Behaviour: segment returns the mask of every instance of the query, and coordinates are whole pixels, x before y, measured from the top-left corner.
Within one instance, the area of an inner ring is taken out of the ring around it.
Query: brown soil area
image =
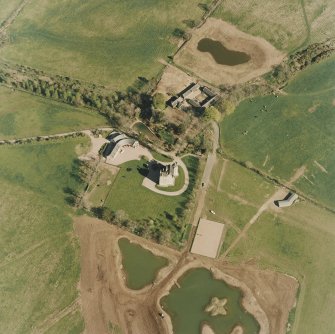
[[[172,65],[168,64],[165,68],[162,76],[157,86],[157,92],[170,96],[175,95],[184,89],[191,84],[194,80],[193,78],[184,72]]]
[[[298,283],[292,278],[281,274],[268,271],[261,271],[249,266],[234,266],[215,260],[176,251],[135,236],[103,221],[93,218],[84,216],[75,218],[75,230],[80,240],[81,256],[80,303],[85,322],[85,334],[109,334],[108,327],[109,323],[118,325],[124,334],[173,334],[172,324],[168,314],[162,320],[158,314],[162,310],[159,304],[160,299],[166,295],[182,274],[191,268],[200,267],[205,267],[212,271],[215,278],[224,279],[227,283],[242,289],[244,296],[242,303],[245,308],[254,315],[261,325],[261,333],[270,333],[269,328],[273,329],[270,334],[282,334],[286,324],[289,311],[294,303]],[[120,237],[126,237],[130,240],[138,243],[158,255],[164,256],[169,259],[169,265],[159,272],[154,284],[137,291],[128,289],[125,284],[121,263],[121,257],[117,242]]]
[[[225,264],[221,266],[223,267],[226,273],[244,282],[250,289],[261,307],[264,311],[269,321],[271,334],[285,334],[289,311],[294,307],[296,301],[296,296],[299,284],[296,279],[290,276],[266,270],[258,270],[255,266],[246,264],[242,265],[237,265]]]
[[[120,230],[102,221],[88,217],[75,218],[75,230],[80,240],[81,254],[80,296],[85,325],[85,334],[109,334],[108,327],[109,323],[116,324],[122,329],[124,334],[129,333],[139,334],[150,333],[155,334],[166,332],[156,310],[154,300],[150,298],[151,290],[156,286],[151,286],[139,291],[130,290],[125,286],[120,263],[119,251],[117,241],[119,237],[124,236],[149,248],[154,253],[164,254],[170,261],[170,265],[159,273],[158,282],[162,274],[166,275],[177,262],[176,251],[160,246],[151,249],[150,242]]]
[[[273,66],[280,63],[285,55],[279,51],[263,38],[253,36],[240,31],[236,27],[221,20],[209,18],[203,26],[193,32],[191,40],[177,53],[174,59],[176,63],[202,78],[215,85],[226,84],[232,85],[248,81],[270,71]],[[247,53],[252,59],[244,64],[234,66],[218,65],[209,53],[197,50],[198,42],[203,38],[210,38],[220,42],[229,49]]]

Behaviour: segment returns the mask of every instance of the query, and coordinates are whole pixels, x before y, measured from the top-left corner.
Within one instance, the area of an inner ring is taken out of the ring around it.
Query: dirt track
[[[213,260],[189,254],[187,252],[181,253],[166,247],[158,245],[130,234],[100,220],[84,216],[75,218],[75,230],[80,240],[81,256],[80,303],[85,321],[85,334],[108,334],[109,323],[116,324],[121,328],[124,334],[172,334],[172,323],[167,315],[164,320],[157,315],[160,310],[159,301],[161,297],[167,294],[180,275],[190,268],[202,266],[211,269],[216,278],[224,279],[230,284],[240,287],[244,291],[243,305],[249,312],[253,313],[261,324],[262,333],[270,333],[269,328],[273,329],[270,334],[283,334],[289,312],[295,301],[297,282],[292,278],[281,274],[268,271],[261,271],[249,265],[235,266],[217,260]],[[141,290],[136,291],[128,289],[125,285],[121,264],[121,255],[116,241],[122,236],[134,241],[158,255],[163,255],[169,259],[170,265],[160,271],[154,283]]]

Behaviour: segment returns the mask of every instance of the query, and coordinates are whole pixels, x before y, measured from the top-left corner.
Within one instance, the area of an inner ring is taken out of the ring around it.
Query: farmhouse
[[[175,185],[175,180],[179,175],[178,170],[178,166],[177,162],[173,162],[173,163],[165,165],[160,165],[159,180],[159,186],[166,187]]]
[[[183,105],[190,106],[197,108],[206,108],[216,102],[218,98],[217,94],[212,91],[206,86],[202,86],[197,83],[192,83],[183,90],[176,95],[178,96],[174,96],[166,103],[174,108],[181,108]]]
[[[298,195],[292,192],[291,192],[284,198],[286,199],[275,201],[275,204],[280,208],[284,207],[288,207],[292,205],[298,198]]]
[[[221,223],[216,222],[205,219],[200,219],[197,229],[195,237],[192,244],[191,253],[197,254],[208,257],[212,258],[216,258],[222,243],[222,237],[225,225]]]
[[[139,143],[138,141],[132,138],[130,138],[126,135],[122,133],[115,131],[114,131],[106,138],[110,141],[109,142],[106,146],[103,152],[103,156],[107,159],[112,159],[116,157],[119,153],[122,153],[122,150],[126,147],[131,147],[135,148],[138,147]]]

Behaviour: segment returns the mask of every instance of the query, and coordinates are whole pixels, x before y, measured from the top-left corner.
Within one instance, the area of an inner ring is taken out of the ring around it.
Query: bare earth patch
[[[250,289],[252,293],[256,298],[258,303],[264,311],[269,321],[271,334],[285,334],[289,311],[294,307],[296,301],[296,296],[299,284],[297,280],[290,276],[267,270],[258,270],[255,266],[247,264],[239,265],[232,265],[225,263],[223,266],[226,273],[244,282]]]
[[[172,287],[185,272],[193,268],[204,267],[211,271],[215,278],[225,280],[228,284],[240,288],[243,292],[242,306],[249,312],[255,316],[261,327],[260,333],[267,334],[284,334],[289,313],[295,302],[295,298],[298,285],[297,281],[291,277],[275,272],[260,270],[249,265],[232,265],[223,262],[176,251],[133,235],[103,221],[85,216],[75,218],[74,227],[80,242],[81,260],[80,296],[78,302],[82,309],[82,313],[85,321],[85,334],[97,333],[102,334],[109,334],[109,324],[117,325],[121,329],[123,334],[137,334],[148,333],[173,334],[172,321],[168,314],[161,309],[160,300],[163,296],[167,295]],[[127,237],[130,241],[138,243],[155,254],[168,258],[169,265],[160,270],[154,283],[140,290],[131,290],[126,287],[122,267],[121,256],[117,240],[122,237]],[[160,318],[158,313],[163,311],[165,319]]]
[[[279,51],[263,38],[253,36],[240,31],[236,27],[221,20],[209,18],[204,25],[194,31],[191,39],[176,55],[174,60],[179,65],[185,68],[211,83],[217,85],[226,84],[231,85],[245,82],[264,74],[272,69],[272,67],[280,63],[286,54]],[[211,54],[197,50],[198,42],[204,38],[210,38],[220,42],[228,49],[247,53],[251,58],[248,62],[240,65],[232,66],[221,65],[216,63]]]
[[[157,87],[157,92],[167,95],[175,95],[184,89],[191,84],[194,80],[193,78],[184,72],[174,66],[168,64],[166,67]]]

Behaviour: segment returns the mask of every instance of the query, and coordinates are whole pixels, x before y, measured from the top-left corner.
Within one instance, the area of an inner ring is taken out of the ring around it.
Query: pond
[[[252,58],[246,53],[243,52],[227,49],[221,42],[207,38],[202,38],[198,43],[197,49],[202,52],[207,52],[211,54],[214,59],[218,64],[232,66],[239,65],[247,62]]]
[[[150,131],[146,125],[141,122],[137,122],[133,127],[134,131],[135,131],[139,134],[141,134],[146,137],[150,140],[153,141],[157,141],[158,138]]]
[[[222,280],[218,280],[214,279],[210,271],[204,268],[197,268],[187,272],[177,281],[182,288],[173,287],[169,295],[162,299],[161,304],[171,317],[175,334],[200,334],[202,326],[205,322],[218,334],[224,333],[229,334],[235,326],[240,325],[243,329],[245,334],[254,334],[259,333],[260,326],[254,317],[244,309],[241,303],[242,293],[240,289],[230,286]],[[210,305],[211,301],[215,296],[221,300],[226,299],[225,305],[226,315],[221,314],[213,316],[209,313],[205,312],[205,308]]]
[[[128,288],[136,290],[141,289],[147,285],[152,283],[155,279],[159,270],[168,264],[168,260],[166,258],[154,255],[154,254],[135,243],[131,243],[128,239],[124,238],[120,238],[118,242],[121,251],[122,257],[122,261],[123,269],[126,275],[126,284]]]

